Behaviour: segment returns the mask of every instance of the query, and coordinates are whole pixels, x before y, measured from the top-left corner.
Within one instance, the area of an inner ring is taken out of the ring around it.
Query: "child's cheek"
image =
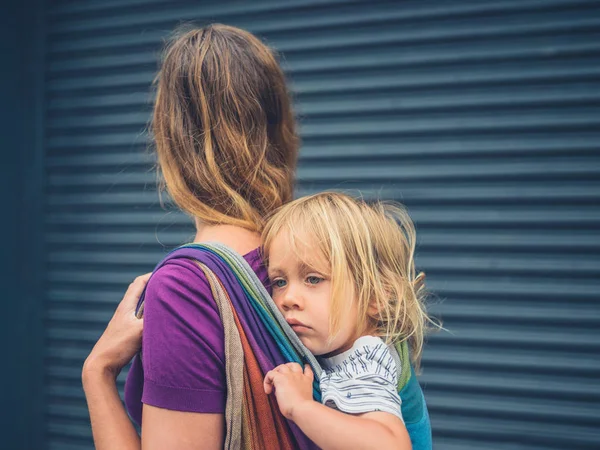
[[[282,304],[282,303],[279,296],[273,290],[272,297],[274,302],[279,311],[283,313]]]

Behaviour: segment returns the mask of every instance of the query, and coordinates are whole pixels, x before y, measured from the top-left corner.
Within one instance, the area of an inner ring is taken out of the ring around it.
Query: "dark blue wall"
[[[2,398],[0,449],[86,450],[93,447],[86,405],[80,381],[81,365],[132,278],[151,269],[168,249],[194,236],[189,217],[160,208],[145,132],[151,108],[150,88],[163,40],[180,21],[219,22],[240,26],[261,36],[283,53],[301,121],[303,145],[299,165],[299,195],[330,188],[361,190],[366,196],[404,201],[416,223],[419,240],[417,264],[427,273],[428,287],[444,301],[433,308],[451,332],[432,335],[424,353],[422,381],[432,418],[437,450],[600,449],[600,301],[600,0],[462,0],[458,3],[441,0],[270,0],[240,1],[139,0],[30,0],[2,8],[0,41],[3,45],[0,107],[3,256],[0,323]]]
[[[41,111],[43,72],[42,46],[43,42],[43,5],[36,0],[20,2],[4,2],[0,14],[0,41],[3,47],[0,75],[0,191],[2,195],[2,217],[0,221],[2,244],[0,275],[2,290],[0,316],[0,356],[2,360],[0,372],[0,403],[1,407],[0,424],[1,448],[10,450],[39,448],[43,426],[41,411],[42,351],[41,338],[43,331],[41,320],[41,243],[42,229],[41,200],[43,177],[41,134]]]

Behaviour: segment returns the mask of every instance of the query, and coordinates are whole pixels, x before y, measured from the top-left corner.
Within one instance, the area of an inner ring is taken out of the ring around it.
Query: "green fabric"
[[[401,362],[400,375],[398,381],[398,392],[400,392],[408,382],[411,377],[411,366],[407,340],[402,342],[396,342],[395,345],[396,351],[397,351]]]

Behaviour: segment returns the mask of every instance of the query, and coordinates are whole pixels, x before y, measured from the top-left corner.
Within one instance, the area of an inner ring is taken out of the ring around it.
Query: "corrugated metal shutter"
[[[270,1],[172,2],[145,0],[55,2],[48,5],[47,104],[47,196],[48,292],[46,303],[47,335],[47,440],[49,449],[92,448],[83,394],[80,388],[80,365],[133,276],[150,270],[166,250],[194,235],[190,223],[182,214],[160,210],[143,130],[149,117],[149,88],[162,40],[179,20],[216,21],[240,26],[262,35],[285,54],[301,114],[303,143],[299,194],[330,188],[359,189],[368,194],[405,201],[417,223],[420,240],[418,263],[428,274],[429,285],[443,301],[437,308],[451,333],[435,334],[425,352],[423,381],[432,417],[436,449],[482,449],[600,448],[599,330],[600,170],[600,2],[566,0],[464,1],[460,2]]]

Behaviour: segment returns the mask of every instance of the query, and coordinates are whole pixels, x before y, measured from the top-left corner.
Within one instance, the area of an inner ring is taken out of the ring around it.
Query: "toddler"
[[[414,264],[415,230],[410,218],[401,206],[382,203],[369,204],[340,193],[326,192],[299,199],[285,205],[268,221],[263,234],[264,251],[272,287],[272,296],[278,308],[302,342],[318,359],[323,369],[321,380],[322,404],[314,401],[312,395],[313,373],[308,365],[304,368],[295,363],[281,365],[265,375],[264,388],[267,394],[274,392],[282,414],[297,424],[310,439],[323,449],[411,449],[411,438],[415,449],[430,448],[430,426],[421,390],[417,383],[418,396],[410,395],[411,401],[419,402],[423,418],[415,433],[428,436],[416,436],[404,424],[397,378],[402,375],[401,367],[410,367],[393,345],[406,340],[411,346],[411,363],[418,368],[426,328],[430,321],[422,301],[422,275],[417,277]]]

